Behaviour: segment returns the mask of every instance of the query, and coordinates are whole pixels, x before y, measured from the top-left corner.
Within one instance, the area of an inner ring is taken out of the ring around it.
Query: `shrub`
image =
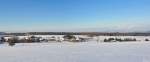
[[[27,43],[38,42],[40,42],[40,37],[31,36],[31,38],[30,36],[27,40]]]
[[[116,41],[122,41],[122,39],[115,38]]]
[[[104,42],[108,42],[108,40],[106,39],[104,39]]]
[[[67,39],[75,39],[76,37],[72,35],[66,35],[62,38]]]
[[[1,37],[0,43],[6,42],[6,41],[4,37]]]
[[[133,41],[137,41],[134,37]]]
[[[79,38],[79,42],[86,42],[88,39],[83,38]]]
[[[9,42],[9,46],[14,46],[16,44],[13,42]]]
[[[108,41],[112,41],[116,39],[113,38],[109,38]]]
[[[145,39],[145,41],[149,41],[149,39]]]
[[[104,42],[111,42],[116,39],[112,38],[107,38],[109,39],[104,39]]]
[[[136,41],[135,37],[134,39],[130,38],[126,38],[122,41]]]
[[[13,38],[9,39],[8,38],[8,42],[9,46],[14,46],[15,44],[18,40],[19,39]]]

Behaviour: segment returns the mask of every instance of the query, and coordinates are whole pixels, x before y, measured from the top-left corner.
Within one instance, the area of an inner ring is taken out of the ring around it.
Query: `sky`
[[[60,31],[67,32],[93,32],[121,32],[150,31],[149,27],[150,25],[150,0],[0,0],[0,31],[3,32],[51,32],[55,31],[62,32]]]

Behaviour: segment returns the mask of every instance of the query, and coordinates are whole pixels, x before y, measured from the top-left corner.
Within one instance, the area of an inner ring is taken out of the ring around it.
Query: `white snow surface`
[[[17,43],[16,45],[12,47],[7,44],[0,44],[0,62],[150,62],[150,42],[144,42],[146,41],[140,42],[120,42],[104,43],[93,41],[89,42],[85,42],[73,43],[67,42],[57,43]]]

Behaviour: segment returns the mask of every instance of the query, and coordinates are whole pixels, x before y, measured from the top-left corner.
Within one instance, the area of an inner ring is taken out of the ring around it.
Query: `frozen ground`
[[[15,46],[11,47],[6,45],[8,44],[1,44],[0,47],[0,62],[150,62],[150,42],[124,42],[118,43],[120,42],[110,43],[102,43],[92,42],[74,43],[65,42],[63,43],[32,43],[16,44]]]

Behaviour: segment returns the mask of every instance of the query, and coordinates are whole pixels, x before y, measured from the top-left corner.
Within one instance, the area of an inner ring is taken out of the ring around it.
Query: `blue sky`
[[[106,31],[111,32],[115,31],[119,32],[141,31],[150,31],[149,27],[150,25],[150,1],[148,0],[0,0],[0,20],[1,24],[0,25],[0,29],[1,31],[10,32],[20,32],[39,31],[99,31],[103,32]]]

